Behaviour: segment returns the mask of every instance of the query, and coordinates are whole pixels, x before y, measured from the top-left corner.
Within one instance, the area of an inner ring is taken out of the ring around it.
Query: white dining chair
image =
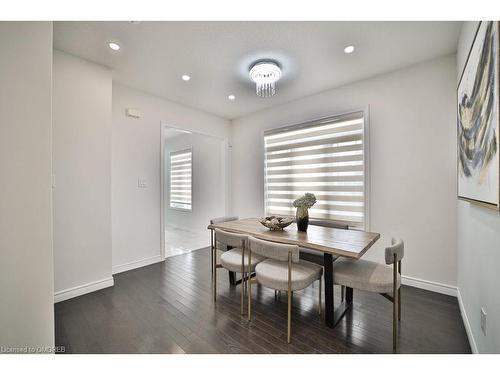
[[[217,262],[217,258],[214,253],[213,260],[214,264],[213,281],[213,296],[214,302],[216,301],[217,289],[217,268],[224,268],[230,272],[241,273],[241,281],[240,308],[242,316],[244,312],[244,291],[247,278],[245,274],[247,272],[251,273],[255,270],[255,266],[265,258],[258,255],[250,259],[249,254],[244,252],[248,245],[248,237],[245,235],[237,234],[215,229],[214,238],[216,249],[218,244],[232,248],[222,253],[219,265]]]
[[[393,238],[390,246],[385,248],[385,261],[387,265],[365,260],[355,260],[342,258],[333,263],[333,280],[335,284],[355,289],[378,293],[385,297],[393,303],[393,350],[396,350],[397,344],[397,338],[398,322],[401,318],[401,294],[400,290],[401,282],[401,262],[404,256],[404,242],[400,239]],[[394,267],[387,266],[392,264]]]
[[[287,291],[288,306],[287,337],[287,342],[291,343],[291,318],[292,296],[293,291],[303,289],[307,287],[317,280],[320,280],[319,295],[319,312],[321,313],[321,279],[323,272],[323,268],[316,264],[303,260],[299,259],[299,247],[295,245],[280,244],[249,237],[248,242],[249,263],[252,263],[255,256],[268,258],[258,263],[255,268],[255,279],[249,278],[248,283],[248,320],[251,321],[251,288],[252,282],[257,282],[266,287],[276,290],[283,291]]]
[[[238,220],[240,218],[237,216],[225,216],[223,217],[218,217],[210,219],[210,224],[218,224],[230,221]],[[217,255],[217,249],[215,248],[214,241],[214,231],[210,231],[211,251],[211,271],[213,275],[214,269],[213,267],[214,263],[214,259],[213,257]],[[228,248],[224,248],[220,250],[226,251],[227,249]]]

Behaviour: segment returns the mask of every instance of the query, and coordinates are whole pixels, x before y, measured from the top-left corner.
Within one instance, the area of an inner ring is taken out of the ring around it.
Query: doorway
[[[211,218],[226,215],[227,185],[227,141],[222,138],[168,126],[162,125],[162,220],[164,255],[168,257],[186,253],[210,246],[210,239],[207,227]]]

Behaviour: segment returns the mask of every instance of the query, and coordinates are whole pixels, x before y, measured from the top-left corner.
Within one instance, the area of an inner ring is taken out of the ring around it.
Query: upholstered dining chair
[[[210,224],[217,224],[226,222],[231,221],[237,220],[240,218],[237,216],[226,216],[222,217],[219,217],[210,219]],[[213,266],[214,264],[214,258],[213,258],[217,253],[214,242],[214,231],[210,231],[211,249],[211,263],[210,261],[212,274],[213,274],[214,270]],[[227,250],[225,247],[223,250]]]
[[[223,252],[220,258],[220,264],[217,264],[217,258],[215,254],[213,256],[214,267],[213,278],[213,294],[214,302],[216,301],[217,287],[217,268],[224,268],[230,272],[241,273],[242,280],[241,284],[240,305],[240,311],[243,316],[244,310],[244,297],[245,281],[247,278],[245,275],[245,264],[250,275],[255,270],[255,266],[264,259],[264,257],[257,255],[250,259],[249,254],[244,252],[248,245],[248,237],[245,235],[237,234],[215,229],[214,237],[215,245],[214,247],[217,248],[217,244],[221,244],[232,248],[224,252]]]
[[[393,303],[393,350],[396,350],[397,344],[397,338],[398,322],[401,318],[401,294],[400,290],[401,282],[401,262],[404,256],[404,242],[400,239],[393,238],[390,246],[385,248],[385,261],[387,265],[365,260],[354,260],[342,258],[333,263],[333,279],[335,284],[355,289],[379,293]],[[392,269],[388,265],[393,265]]]
[[[249,237],[248,244],[248,252],[249,264],[252,264],[254,256],[258,256],[268,258],[256,264],[255,271],[255,279],[249,278],[247,287],[248,305],[248,320],[251,321],[251,288],[252,282],[257,282],[266,287],[279,291],[286,290],[288,302],[287,343],[291,343],[291,318],[292,296],[293,291],[303,289],[307,287],[317,280],[320,280],[319,295],[319,312],[321,313],[321,279],[323,272],[323,268],[316,264],[303,260],[299,260],[299,248],[295,245],[290,245],[280,244]],[[248,272],[251,275],[250,269]]]

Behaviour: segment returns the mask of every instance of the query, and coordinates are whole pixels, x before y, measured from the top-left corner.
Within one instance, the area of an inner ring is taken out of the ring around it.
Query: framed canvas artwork
[[[458,130],[457,134],[458,168],[458,197],[490,208],[500,209],[500,174],[499,149],[499,22],[483,22],[479,25],[460,79],[457,91],[458,109],[457,120]]]

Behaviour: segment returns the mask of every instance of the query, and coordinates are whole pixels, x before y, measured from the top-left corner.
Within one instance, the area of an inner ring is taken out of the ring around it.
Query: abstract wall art
[[[458,142],[457,146],[458,156],[458,197],[465,200],[498,210],[500,206],[499,122],[499,23],[482,21],[479,25],[473,42],[457,89],[458,111],[457,117],[458,133]]]

